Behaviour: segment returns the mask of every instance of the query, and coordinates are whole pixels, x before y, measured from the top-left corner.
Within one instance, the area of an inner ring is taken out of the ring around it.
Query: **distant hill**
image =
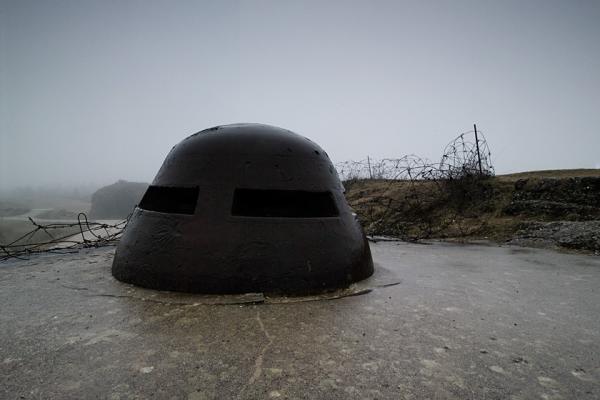
[[[50,210],[44,211],[36,215],[35,218],[43,219],[56,220],[74,220],[78,218],[78,212],[70,211],[63,209],[52,209]]]
[[[26,206],[12,202],[3,200],[0,200],[0,217],[7,217],[19,215],[24,214],[30,211],[30,208]]]
[[[556,179],[571,178],[594,177],[600,177],[600,169],[564,169],[562,170],[543,170],[520,172],[508,174],[498,175],[497,178],[510,181],[511,180],[535,178],[545,178]]]
[[[121,219],[125,218],[131,213],[133,209],[140,201],[149,185],[147,183],[131,182],[120,180],[118,182],[101,188],[92,195],[92,202],[91,209],[89,214],[90,218],[97,219]]]

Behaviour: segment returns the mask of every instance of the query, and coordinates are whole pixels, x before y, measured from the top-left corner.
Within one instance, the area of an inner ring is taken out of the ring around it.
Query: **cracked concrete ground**
[[[27,261],[13,261],[0,264],[0,399],[227,399],[299,398],[304,399],[595,399],[600,398],[600,258],[532,249],[436,243],[427,245],[384,242],[371,245],[378,274],[346,297],[312,298],[302,302],[270,300],[258,294],[248,296],[204,297],[143,290],[115,281],[109,273],[114,248],[85,250],[77,254],[39,256]]]

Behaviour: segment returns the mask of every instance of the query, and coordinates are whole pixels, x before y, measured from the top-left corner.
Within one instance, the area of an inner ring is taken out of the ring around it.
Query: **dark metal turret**
[[[374,271],[370,250],[362,229],[344,198],[343,188],[328,156],[319,146],[308,139],[287,130],[261,124],[237,124],[211,128],[192,135],[175,146],[168,155],[152,184],[135,210],[116,251],[112,272],[118,280],[154,289],[207,293],[278,292],[308,292],[341,287],[370,276]]]

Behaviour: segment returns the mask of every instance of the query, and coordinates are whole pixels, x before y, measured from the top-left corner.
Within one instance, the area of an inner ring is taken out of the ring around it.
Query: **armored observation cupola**
[[[373,264],[368,243],[361,227],[345,200],[342,184],[326,152],[310,140],[285,129],[259,124],[236,124],[211,128],[192,135],[173,147],[140,203],[135,209],[117,248],[111,272],[118,280],[148,288],[199,293],[235,293],[258,292],[304,293],[343,287],[373,274]]]

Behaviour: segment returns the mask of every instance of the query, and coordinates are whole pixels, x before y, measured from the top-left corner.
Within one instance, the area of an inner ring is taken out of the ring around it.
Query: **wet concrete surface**
[[[5,399],[247,399],[279,398],[318,399],[600,399],[600,257],[523,248],[436,243],[427,245],[387,242],[370,244],[378,273],[352,292],[353,296],[297,299],[268,298],[258,294],[239,297],[189,296],[141,290],[114,280],[109,272],[115,248],[86,249],[77,254],[39,256],[29,260],[0,263],[0,398]]]

